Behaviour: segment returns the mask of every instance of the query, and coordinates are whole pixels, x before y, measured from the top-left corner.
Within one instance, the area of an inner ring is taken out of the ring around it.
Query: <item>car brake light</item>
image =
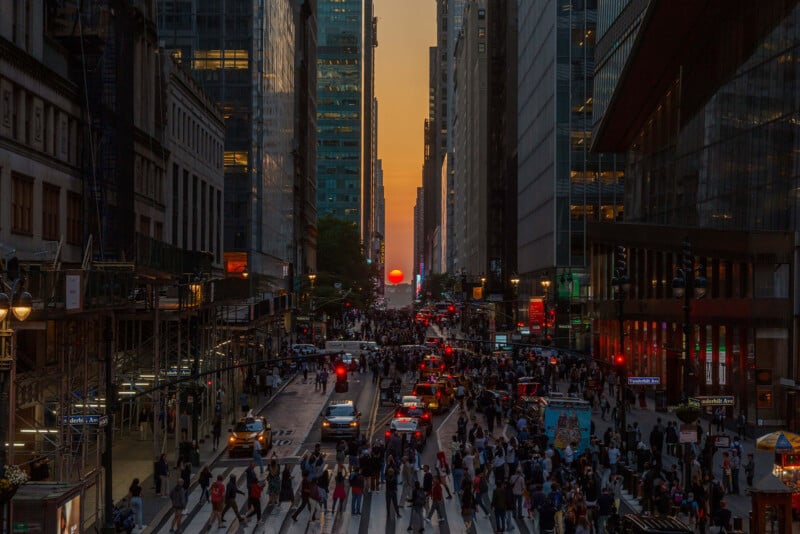
[[[430,417],[430,415],[426,413],[422,415],[422,419],[429,419]]]
[[[439,391],[436,392],[436,397],[439,398],[441,398],[441,392]]]
[[[445,365],[441,365],[440,368],[441,370],[445,370]]]
[[[417,394],[416,390],[413,390],[412,392],[412,396],[416,396]]]
[[[395,418],[398,418],[402,416],[400,411],[397,411],[395,415]]]
[[[385,433],[385,437],[387,437],[387,438],[391,436],[391,431],[388,431],[388,429]]]
[[[420,433],[422,432],[418,431],[416,432],[415,433],[415,437],[420,438],[422,434]]]

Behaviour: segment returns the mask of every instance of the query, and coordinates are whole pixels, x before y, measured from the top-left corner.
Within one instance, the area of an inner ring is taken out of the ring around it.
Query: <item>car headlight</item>
[[[351,427],[357,427],[359,423],[357,421],[353,421],[349,423],[350,428]]]
[[[330,426],[330,422],[326,421],[323,421],[322,424],[323,427],[328,427]]]
[[[231,436],[230,438],[229,436],[229,442],[233,443],[235,441],[235,437]]]

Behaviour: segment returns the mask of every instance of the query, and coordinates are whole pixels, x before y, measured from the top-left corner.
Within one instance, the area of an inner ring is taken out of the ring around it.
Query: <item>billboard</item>
[[[77,534],[81,532],[80,523],[81,525],[80,517],[81,513],[80,506],[80,494],[78,494],[66,501],[57,509],[58,525],[58,534]]]
[[[544,301],[540,298],[532,298],[529,300],[528,315],[529,319],[528,322],[532,333],[539,333],[543,328],[545,321]]]
[[[590,447],[591,411],[591,407],[587,402],[578,400],[571,401],[563,400],[549,400],[545,410],[544,422],[545,430],[549,442],[562,452],[571,443],[578,443],[578,448],[573,447],[576,454]]]

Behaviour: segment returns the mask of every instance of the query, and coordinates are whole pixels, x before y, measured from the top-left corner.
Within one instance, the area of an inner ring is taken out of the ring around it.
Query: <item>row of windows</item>
[[[76,165],[78,156],[78,121],[64,111],[44,100],[35,94],[13,84],[10,80],[0,78],[0,135],[4,136],[31,147],[63,162]]]
[[[171,212],[172,222],[171,243],[186,250],[212,251],[216,262],[221,262],[222,246],[222,190],[214,187],[202,178],[190,173],[188,169],[183,169],[176,163],[172,165],[172,208]]]
[[[35,178],[16,172],[11,172],[11,233],[33,237],[35,230],[34,224],[36,215],[41,214],[41,239],[49,241],[59,241],[64,231],[67,244],[78,245],[82,244],[82,198],[79,193],[68,191],[62,197],[62,188],[54,184],[42,181],[37,182]],[[36,187],[40,187],[41,195],[37,200],[35,193]],[[65,202],[66,211],[62,209],[62,198]],[[0,177],[3,171],[0,167]]]
[[[218,169],[222,169],[222,162],[223,146],[222,141],[218,139],[207,129],[205,125],[195,119],[179,102],[173,101],[171,108],[171,125],[172,136],[178,144],[182,143],[185,147],[194,152],[198,159]]]

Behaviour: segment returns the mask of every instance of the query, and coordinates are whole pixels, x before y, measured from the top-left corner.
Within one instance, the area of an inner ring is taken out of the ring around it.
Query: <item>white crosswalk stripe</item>
[[[279,534],[359,534],[364,528],[367,533],[378,532],[389,534],[406,534],[411,516],[411,508],[407,506],[400,508],[401,518],[389,517],[384,487],[378,492],[372,493],[369,499],[365,495],[360,515],[351,515],[352,497],[349,491],[342,510],[334,514],[329,510],[333,503],[330,493],[328,499],[329,512],[318,514],[319,521],[310,522],[311,515],[307,509],[300,514],[296,522],[291,518],[290,503],[283,503],[276,509],[266,509],[266,495],[262,499],[263,513],[261,523],[255,524],[252,516],[247,528],[242,529],[232,512],[228,511],[226,529],[219,529],[215,526],[211,531],[204,530],[211,513],[211,504],[199,504],[201,490],[196,486],[190,494],[187,507],[190,516],[185,516],[182,531],[188,533],[210,532],[211,534],[244,532]],[[458,499],[454,494],[452,499],[444,499],[446,522],[439,522],[438,513],[433,513],[431,523],[425,523],[424,528],[426,534],[463,534],[469,532],[493,532],[493,523],[479,507],[476,511],[473,530],[468,530],[462,517]],[[510,519],[520,534],[532,533],[532,522]],[[244,466],[236,466],[225,476],[232,474],[240,481],[239,488],[244,490]],[[156,532],[160,534],[169,534],[171,516]],[[296,489],[300,478],[300,467],[295,465],[293,472]],[[225,474],[226,468],[213,468],[212,481],[219,474]],[[246,504],[240,495],[239,500],[240,510]],[[402,486],[398,486],[398,499],[402,493]],[[452,489],[452,479],[448,476],[448,483]]]

